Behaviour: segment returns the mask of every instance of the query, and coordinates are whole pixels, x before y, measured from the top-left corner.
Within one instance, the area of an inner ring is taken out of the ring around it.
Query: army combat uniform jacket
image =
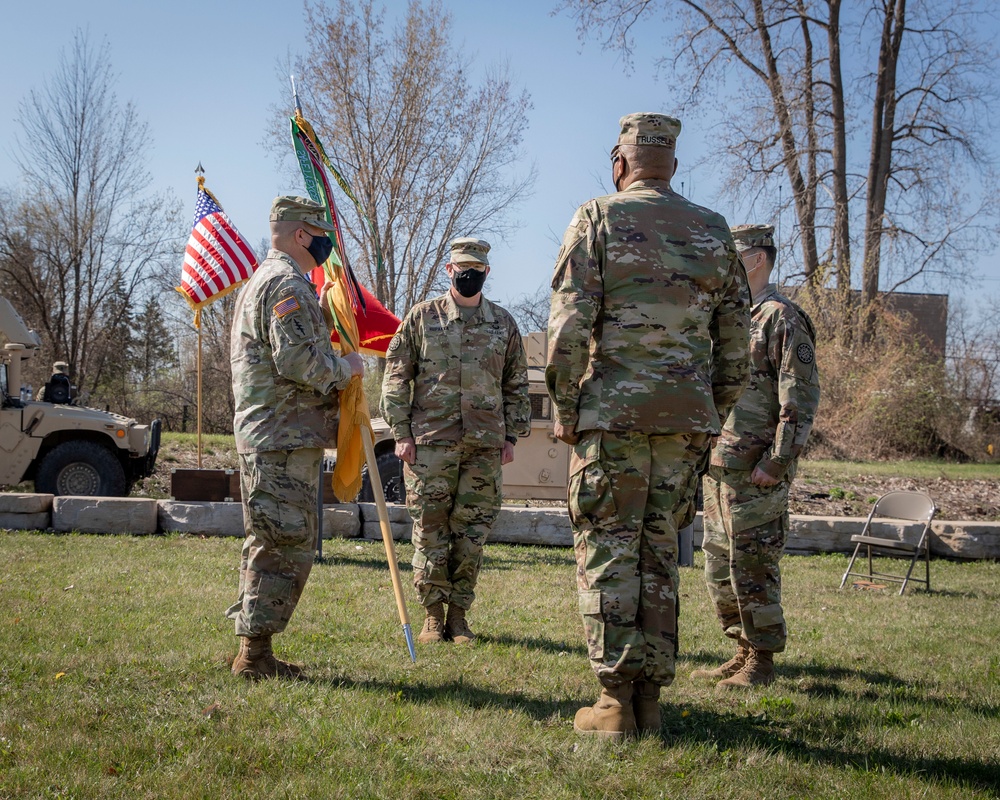
[[[546,385],[556,407],[556,420],[580,432],[588,430],[631,431],[654,434],[695,432],[717,434],[746,382],[749,296],[746,277],[724,217],[689,202],[660,180],[639,180],[616,194],[593,199],[578,209],[567,230],[554,272]]]
[[[411,437],[419,444],[463,443],[483,448],[500,448],[505,437],[517,437],[529,432],[530,411],[526,357],[517,325],[509,313],[484,297],[470,319],[463,321],[461,310],[449,293],[416,305],[407,313],[387,351],[382,400],[382,414],[391,427],[396,441]]]
[[[750,383],[729,416],[712,452],[712,465],[748,471],[758,466],[774,478],[782,478],[804,447],[811,430],[820,395],[819,376],[815,361],[815,332],[812,322],[803,310],[779,293],[775,284],[769,284],[754,301],[750,341]]]
[[[231,360],[235,410],[234,428],[238,454],[323,447],[336,438],[336,423],[339,406],[337,390],[345,388],[351,379],[349,363],[335,356],[330,341],[330,334],[312,284],[289,255],[273,248],[243,289],[237,302],[231,334]]]

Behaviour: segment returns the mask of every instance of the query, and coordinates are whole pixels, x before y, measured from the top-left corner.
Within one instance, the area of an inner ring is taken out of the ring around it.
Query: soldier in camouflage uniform
[[[382,415],[392,428],[397,454],[403,462],[409,512],[413,520],[413,572],[417,598],[428,614],[417,641],[468,643],[475,639],[465,616],[473,602],[485,542],[501,505],[501,466],[512,461],[517,437],[529,433],[530,411],[526,357],[516,323],[508,312],[482,296],[481,290],[489,269],[487,241],[462,237],[451,242],[450,262],[446,267],[453,284],[446,294],[414,306],[403,320],[387,351],[382,396]]]
[[[788,498],[799,455],[808,438],[819,399],[819,379],[815,362],[814,329],[808,316],[768,281],[775,262],[773,226],[744,224],[731,230],[747,272],[753,303],[750,344],[750,384],[729,415],[712,451],[709,473],[704,478],[704,531],[705,573],[709,592],[725,635],[737,641],[737,654],[719,668],[693,671],[692,677],[719,680],[718,686],[727,689],[769,684],[774,679],[773,654],[785,649],[786,629],[782,608],[779,563],[788,533]]]
[[[301,677],[301,669],[273,657],[270,638],[286,628],[310,573],[318,528],[317,501],[323,448],[336,439],[339,390],[345,388],[353,376],[363,374],[363,360],[355,353],[339,359],[331,349],[329,324],[306,273],[325,262],[333,247],[322,205],[305,198],[281,196],[274,200],[270,215],[272,249],[239,294],[231,334],[231,358],[235,407],[234,431],[241,470],[241,486],[246,537],[242,551],[238,601],[227,610],[242,644],[232,666],[233,673],[252,680],[270,677]]]
[[[578,209],[565,234],[552,281],[546,384],[556,410],[555,435],[572,445],[568,505],[573,526],[579,600],[591,664],[603,688],[599,701],[577,712],[574,724],[577,731],[614,737],[660,731],[659,692],[674,679],[677,632],[677,532],[687,516],[694,487],[712,435],[716,435],[747,380],[748,288],[726,221],[721,215],[689,202],[670,188],[679,120],[661,114],[641,113],[622,117],[618,142],[611,154],[616,193],[589,201]]]

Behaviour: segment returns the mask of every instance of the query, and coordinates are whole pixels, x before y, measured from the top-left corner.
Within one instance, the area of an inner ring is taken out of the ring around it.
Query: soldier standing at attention
[[[748,288],[726,221],[721,215],[691,203],[670,188],[680,121],[662,114],[638,112],[621,118],[618,142],[611,153],[614,194],[589,201],[578,209],[564,236],[552,283],[546,384],[556,410],[555,435],[572,446],[568,507],[573,526],[580,608],[592,666],[603,689],[596,705],[579,709],[573,725],[578,732],[612,737],[660,731],[659,692],[674,679],[677,636],[677,530],[687,512],[712,435],[716,435],[747,380]]]
[[[796,472],[798,456],[807,441],[819,400],[819,379],[815,361],[815,330],[808,316],[769,282],[776,254],[772,225],[742,225],[731,230],[747,273],[752,296],[749,386],[730,413],[712,451],[709,471],[703,481],[705,574],[709,592],[725,635],[737,641],[736,656],[716,669],[693,671],[692,677],[719,680],[718,687],[727,689],[767,685],[774,680],[773,653],[784,650],[787,631],[782,611],[779,561],[787,538],[789,489]]]
[[[450,262],[445,266],[452,285],[445,295],[415,305],[404,318],[387,351],[381,404],[383,417],[391,427],[396,443],[395,453],[403,462],[409,512],[413,520],[413,578],[418,600],[427,613],[418,641],[468,643],[475,639],[465,616],[474,600],[483,547],[501,505],[501,466],[512,461],[517,438],[529,432],[530,412],[526,358],[517,324],[507,311],[482,296],[482,287],[490,269],[488,259],[489,243],[472,237],[452,241]]]
[[[235,405],[234,429],[241,470],[241,487],[246,537],[242,551],[238,600],[226,611],[242,643],[232,666],[233,674],[253,680],[275,677],[302,677],[301,668],[274,658],[271,647],[272,636],[285,630],[311,571],[318,528],[317,501],[323,447],[336,439],[339,393],[355,375],[363,375],[363,359],[355,353],[339,359],[331,348],[329,327],[307,273],[326,261],[333,247],[323,206],[304,197],[278,196],[270,212],[271,250],[242,290],[236,306],[231,334],[231,359]]]

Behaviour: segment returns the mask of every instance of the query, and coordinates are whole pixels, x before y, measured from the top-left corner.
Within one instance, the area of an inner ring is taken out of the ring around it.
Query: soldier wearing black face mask
[[[242,551],[237,601],[226,611],[242,644],[231,666],[234,674],[251,680],[302,677],[302,668],[274,657],[271,638],[284,631],[300,598],[311,569],[318,525],[316,502],[323,449],[336,440],[340,393],[354,376],[363,375],[364,362],[357,352],[339,358],[331,348],[329,327],[307,273],[325,262],[333,248],[328,233],[333,230],[322,205],[301,196],[280,196],[274,199],[270,213],[271,250],[238,296],[231,333],[231,360],[235,408],[234,433],[241,466],[241,485],[246,537]]]
[[[412,307],[388,348],[383,387],[382,414],[392,427],[398,457],[403,460],[409,510],[413,518],[414,586],[428,616],[417,641],[468,643],[475,638],[464,616],[472,603],[482,559],[482,548],[500,508],[501,466],[513,460],[517,437],[528,432],[530,416],[526,359],[517,325],[509,313],[481,295],[489,269],[487,241],[462,237],[451,242],[451,258],[446,267],[452,286],[446,294]]]

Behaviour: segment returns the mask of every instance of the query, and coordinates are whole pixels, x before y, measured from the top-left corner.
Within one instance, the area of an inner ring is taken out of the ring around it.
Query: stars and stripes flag
[[[204,178],[199,175],[197,199],[192,231],[186,246],[182,268],[181,285],[175,288],[185,297],[195,314],[195,327],[200,328],[200,312],[203,307],[237,288],[252,275],[258,264],[251,247],[222,209],[216,198],[204,185]]]

